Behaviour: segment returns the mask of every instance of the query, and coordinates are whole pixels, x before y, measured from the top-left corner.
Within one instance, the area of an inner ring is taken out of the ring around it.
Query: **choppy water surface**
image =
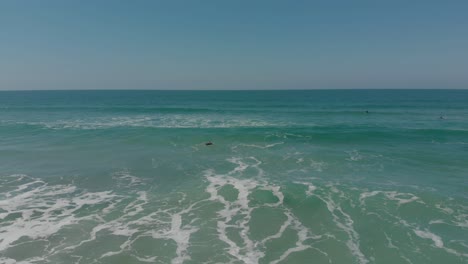
[[[467,263],[468,254],[468,91],[419,90],[337,91],[197,91],[136,91],[0,92],[0,263],[387,263]],[[205,146],[206,141],[212,141],[215,145]]]

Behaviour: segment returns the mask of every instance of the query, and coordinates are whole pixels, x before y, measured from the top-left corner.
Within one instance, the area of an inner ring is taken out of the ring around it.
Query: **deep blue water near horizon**
[[[0,263],[413,263],[467,263],[468,254],[468,90],[301,90],[279,91],[103,91],[0,91]],[[206,141],[212,141],[215,145],[205,146]]]

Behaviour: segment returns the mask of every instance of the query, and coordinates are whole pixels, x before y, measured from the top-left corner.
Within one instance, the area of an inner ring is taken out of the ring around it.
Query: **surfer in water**
[[[210,141],[209,141],[204,144],[207,146],[213,145],[214,144]]]

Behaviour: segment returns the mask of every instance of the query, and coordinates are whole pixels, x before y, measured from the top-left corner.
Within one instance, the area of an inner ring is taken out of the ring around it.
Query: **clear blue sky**
[[[133,1],[0,0],[0,90],[33,89],[307,89],[330,88],[468,88],[468,1],[397,0],[341,1],[247,0],[180,1],[176,0]]]

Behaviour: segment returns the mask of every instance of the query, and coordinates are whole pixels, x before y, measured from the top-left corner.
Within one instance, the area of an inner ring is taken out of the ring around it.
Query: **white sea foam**
[[[281,145],[285,143],[283,142],[279,142],[270,144],[263,145],[249,144],[245,144],[243,143],[233,146],[232,149],[235,150],[240,147],[249,147],[253,148],[266,149],[274,147],[278,145]]]
[[[249,207],[249,203],[248,196],[253,189],[258,185],[256,181],[249,179],[241,180],[231,177],[220,177],[211,171],[208,171],[206,177],[209,182],[206,190],[210,195],[210,200],[222,203],[224,207],[218,214],[220,218],[218,221],[217,226],[218,236],[220,240],[228,244],[229,246],[228,253],[245,263],[258,263],[258,260],[265,254],[261,251],[256,249],[252,240],[248,238],[249,227],[247,225],[250,219],[253,208]],[[235,202],[226,201],[218,192],[220,188],[227,185],[231,185],[238,190],[238,196]],[[234,227],[241,230],[239,234],[243,240],[244,248],[238,245],[228,237],[227,231],[228,227]],[[236,223],[230,224],[232,218],[237,215],[244,215],[244,218]],[[234,169],[233,172],[241,171],[245,169],[244,163],[239,163],[239,166]],[[241,253],[241,249],[246,252],[243,254]]]
[[[128,196],[117,195],[111,191],[93,192],[88,192],[71,185],[50,185],[41,180],[31,178],[29,182],[21,183],[0,197],[1,220],[15,214],[20,215],[3,222],[0,228],[0,252],[19,245],[17,241],[22,238],[27,238],[32,241],[47,240],[50,236],[58,234],[67,227],[82,223],[90,224],[94,223],[89,232],[88,237],[76,243],[60,244],[49,248],[41,257],[41,261],[45,261],[50,255],[73,251],[85,244],[97,241],[99,234],[104,232],[127,238],[120,246],[118,250],[109,251],[102,254],[101,258],[117,255],[125,251],[130,251],[134,242],[139,238],[145,236],[173,241],[177,244],[176,256],[171,263],[182,263],[190,258],[188,251],[190,236],[199,229],[189,224],[182,224],[183,217],[188,214],[199,203],[195,203],[182,210],[179,205],[175,208],[160,209],[156,211],[144,211],[150,200],[146,191],[129,189]],[[138,178],[127,173],[116,173],[117,181],[123,180],[130,183],[129,187],[140,182]],[[31,263],[38,258],[33,257],[21,262],[17,262],[13,259],[1,258],[2,262],[14,263]],[[138,260],[149,262],[154,261],[156,257],[148,256],[135,256]],[[86,206],[98,206],[92,211],[88,208],[86,214],[80,214],[80,210]],[[153,231],[148,231],[148,227],[157,224],[160,228]],[[109,219],[110,212],[115,215]],[[9,180],[13,177],[4,177]],[[184,202],[182,198],[179,203]],[[19,175],[16,180],[20,180]]]
[[[184,263],[191,260],[191,255],[198,245],[193,240],[194,234],[206,228],[216,230],[217,239],[214,244],[220,243],[226,249],[223,253],[231,257],[231,263],[261,263],[270,251],[271,242],[282,240],[286,234],[294,233],[297,239],[281,252],[277,252],[276,259],[271,259],[269,263],[287,263],[290,256],[300,251],[315,250],[332,261],[326,250],[315,248],[313,243],[326,238],[340,239],[341,235],[336,237],[328,234],[314,235],[308,226],[285,204],[284,189],[266,176],[261,159],[247,156],[227,159],[233,166],[229,171],[219,172],[212,169],[204,172],[206,195],[193,201],[189,193],[176,192],[161,200],[155,199],[154,194],[145,187],[144,180],[133,175],[126,169],[113,174],[115,184],[125,190],[91,192],[70,184],[51,185],[44,180],[36,179],[21,175],[0,178],[0,184],[10,189],[0,195],[0,257],[0,263],[40,263],[48,261],[57,254],[66,254],[81,263],[91,262],[90,256],[78,256],[76,252],[115,236],[119,236],[118,244],[111,243],[112,248],[96,247],[97,257],[103,259],[124,254],[142,262],[161,262]],[[397,205],[423,201],[413,194],[390,191],[363,191],[357,188],[348,188],[349,192],[344,192],[338,183],[314,185],[309,181],[313,179],[322,184],[321,178],[304,178],[293,182],[303,185],[305,194],[322,201],[330,213],[332,222],[345,235],[343,240],[357,263],[374,262],[373,257],[361,251],[360,236],[355,228],[355,220],[351,216],[352,204],[356,200],[369,209],[372,199],[383,199]],[[399,217],[402,228],[407,228],[409,239],[420,242],[415,247],[420,252],[428,245],[435,250],[441,250],[462,259],[468,256],[463,248],[464,242],[456,242],[430,229],[432,224],[442,224],[442,219],[433,219],[426,225],[409,223]],[[251,233],[251,225],[256,219],[256,209],[280,211],[286,218],[266,235],[256,240]],[[48,245],[40,256],[31,257],[19,262],[1,254],[7,250],[32,241],[46,243],[51,238],[62,238],[64,242]],[[142,254],[136,250],[135,243],[142,238],[174,243],[175,247],[172,259]],[[435,206],[444,217],[443,223],[462,227],[467,218],[466,208],[447,201]],[[405,244],[385,233],[387,250],[401,250],[401,258],[411,264],[410,256],[404,256]],[[218,204],[215,224],[207,226],[206,219],[197,219],[200,208],[213,208],[213,204]],[[82,229],[79,240],[61,236],[69,230],[73,230]],[[269,193],[275,199],[268,201],[256,200],[257,191]],[[226,187],[234,189],[237,196],[228,198],[224,192]],[[368,211],[384,220],[388,221],[385,215]]]
[[[27,237],[31,239],[35,239],[44,238],[56,233],[64,227],[77,223],[81,220],[90,219],[90,217],[79,217],[74,213],[86,205],[93,205],[102,203],[112,200],[117,196],[110,192],[97,192],[93,193],[83,192],[78,192],[75,186],[65,185],[50,185],[40,180],[33,180],[33,181],[20,185],[15,190],[5,193],[7,198],[0,201],[0,209],[7,212],[1,214],[2,219],[14,214],[21,214],[21,217],[17,217],[7,222],[7,225],[0,226],[0,233],[2,233],[2,238],[0,241],[0,251],[4,250],[8,248],[22,237]]]
[[[150,233],[153,238],[162,239],[170,239],[177,243],[176,254],[178,255],[170,263],[177,264],[182,263],[186,260],[191,259],[187,251],[190,244],[190,239],[191,235],[199,229],[189,224],[185,225],[182,224],[182,215],[187,214],[198,204],[194,203],[187,208],[177,212],[171,214],[170,227],[167,229],[155,230]],[[170,211],[164,211],[167,213]]]
[[[157,258],[156,256],[150,257],[143,257],[135,256],[136,259],[142,262],[153,263],[155,262]]]
[[[117,181],[121,182],[122,185],[127,185],[132,186],[142,184],[142,179],[139,178],[133,175],[128,171],[130,170],[124,169],[126,170],[119,171],[114,174],[113,179],[117,180]]]
[[[427,230],[423,231],[424,230],[414,230],[414,233],[421,238],[430,239],[434,242],[434,246],[439,248],[443,248],[444,246],[444,244],[441,238],[433,233]]]
[[[398,247],[393,244],[392,239],[387,235],[388,234],[384,232],[384,234],[386,238],[388,247],[390,248],[399,249]]]
[[[397,202],[398,206],[416,201],[420,203],[424,203],[424,202],[420,200],[420,198],[410,193],[401,193],[394,191],[372,191],[370,192],[362,192],[360,195],[359,202],[360,200],[361,205],[365,204],[365,200],[372,197],[382,194],[383,196],[389,200]]]
[[[454,213],[454,210],[451,208],[444,206],[441,204],[436,204],[435,207],[438,208],[438,209],[446,214],[451,215]]]
[[[457,226],[463,228],[468,228],[468,213],[466,213],[468,209],[467,207],[462,206],[458,206],[452,205],[452,207],[448,207],[450,206],[446,204],[436,204],[435,207],[440,211],[449,217],[449,219],[443,222],[446,224]]]
[[[249,157],[245,159],[234,157],[227,160],[237,166],[231,171],[227,174],[232,176],[241,175],[242,175],[246,169],[251,168],[255,169],[257,172],[257,176],[261,178],[264,174],[264,173],[263,169],[259,167],[262,163],[261,161],[254,157]],[[253,161],[254,163],[251,162]]]
[[[209,184],[206,188],[206,192],[210,194],[209,200],[220,203],[224,206],[218,213],[217,230],[219,239],[226,243],[228,253],[237,260],[247,263],[258,263],[265,254],[263,249],[266,243],[272,240],[279,239],[287,229],[295,230],[298,236],[298,240],[294,246],[286,250],[278,259],[270,263],[277,263],[287,258],[291,253],[304,250],[311,247],[305,244],[306,239],[317,239],[321,236],[314,236],[288,209],[283,207],[284,196],[279,187],[262,180],[263,172],[259,167],[261,162],[251,156],[248,162],[243,159],[237,158],[228,159],[237,166],[226,174],[218,174],[211,170],[205,171],[205,176]],[[265,238],[259,241],[253,240],[250,236],[249,223],[251,219],[253,210],[259,208],[259,206],[282,208],[287,218],[280,227],[276,233]],[[256,206],[251,206],[249,196],[256,190],[268,190],[279,200],[274,203],[266,203]],[[233,201],[226,200],[218,191],[225,186],[231,186],[236,189],[238,193],[237,198]],[[248,178],[244,179],[238,177],[250,167],[256,168],[258,172],[257,179]],[[241,244],[236,243],[229,235],[228,230],[238,230],[238,234],[242,240]],[[255,163],[248,164],[252,159]],[[234,219],[238,219],[240,216],[240,220],[232,221]]]
[[[468,254],[460,252],[452,248],[446,246],[443,241],[442,237],[425,228],[421,228],[418,224],[408,222],[400,217],[391,216],[396,218],[401,225],[411,230],[417,237],[430,240],[433,242],[433,246],[454,255],[461,257],[467,257]],[[381,195],[391,201],[396,201],[398,206],[408,203],[415,202],[425,204],[420,198],[410,193],[401,193],[394,191],[373,191],[369,192],[362,192],[359,198],[361,205],[364,205],[366,200],[376,196]],[[452,208],[447,207],[440,204],[436,204],[435,207],[445,214],[453,217],[451,220],[447,219],[444,220],[440,219],[429,220],[428,225],[440,224],[448,224],[456,226],[459,224],[456,220],[460,215],[455,213],[456,211]],[[391,241],[387,235],[385,234],[389,243],[389,247],[393,248],[396,247]],[[401,257],[411,264],[411,261],[406,257]],[[421,250],[419,247],[417,250]]]
[[[160,209],[145,215],[144,214],[139,218],[133,217],[143,211],[142,207],[148,203],[147,193],[140,191],[136,200],[127,205],[124,211],[128,211],[124,215],[112,221],[103,223],[95,227],[88,242],[94,240],[98,231],[105,230],[109,230],[115,235],[125,236],[127,239],[124,243],[120,245],[120,250],[107,252],[100,257],[103,258],[117,255],[125,251],[130,250],[134,242],[139,238],[148,236],[156,239],[171,240],[176,243],[176,257],[171,262],[175,264],[182,263],[191,258],[187,251],[190,244],[190,236],[199,229],[189,224],[182,224],[182,220],[183,216],[189,214],[198,203],[191,204],[188,208],[181,210],[177,208]],[[155,230],[142,232],[146,227],[156,224],[160,227]],[[146,257],[140,259],[145,259],[148,261],[154,260],[155,258]]]
[[[316,186],[309,182],[300,182],[296,181],[295,183],[300,184],[307,186],[307,188],[306,192],[305,192],[308,197],[312,195],[313,193],[317,188]]]
[[[297,232],[298,239],[296,242],[294,247],[289,248],[277,259],[271,262],[273,264],[279,263],[287,258],[290,254],[308,249],[309,248],[314,248],[310,245],[305,244],[305,241],[309,239],[320,239],[322,236],[317,236],[311,235],[309,229],[304,226],[297,218],[293,216],[289,209],[286,213],[287,219],[283,224],[280,229],[278,233],[263,240],[263,243],[274,238],[278,238],[282,235],[286,228],[288,226],[293,229]],[[320,250],[316,249],[323,254],[328,255],[324,252]]]
[[[22,261],[18,261],[14,259],[2,257],[0,257],[0,263],[3,264],[28,264],[45,262],[45,259],[41,257],[37,257],[31,258],[27,260]]]
[[[35,121],[12,121],[9,123],[28,125],[41,126],[50,129],[81,129],[85,130],[106,129],[120,127],[141,127],[164,128],[221,128],[244,127],[260,127],[283,126],[287,126],[287,123],[276,122],[274,123],[263,120],[248,118],[241,119],[233,117],[228,117],[220,115],[182,114],[153,114],[149,115],[136,115],[116,116],[111,118],[103,117],[92,117],[76,119],[67,119],[37,122]]]
[[[427,229],[424,229],[415,224],[411,224],[404,220],[400,219],[399,223],[406,227],[411,229],[417,236],[424,239],[428,239],[432,241],[434,247],[441,249],[451,254],[455,255],[459,257],[468,257],[468,254],[460,252],[452,248],[447,247],[440,236],[434,233]]]
[[[445,224],[445,221],[441,219],[437,219],[435,220],[431,220],[429,223],[430,225],[435,224]]]
[[[464,228],[468,228],[468,213],[460,213],[454,216],[455,220],[456,221],[453,221],[455,225]]]
[[[350,251],[357,259],[359,263],[364,264],[368,263],[369,261],[365,255],[362,252],[360,248],[360,237],[358,233],[354,228],[354,222],[350,215],[343,210],[339,202],[333,199],[333,195],[338,195],[341,199],[345,198],[345,194],[335,186],[330,184],[329,186],[329,192],[322,192],[319,194],[313,191],[311,194],[321,200],[326,204],[327,208],[331,215],[336,226],[342,230],[348,235],[348,239],[346,244]]]

